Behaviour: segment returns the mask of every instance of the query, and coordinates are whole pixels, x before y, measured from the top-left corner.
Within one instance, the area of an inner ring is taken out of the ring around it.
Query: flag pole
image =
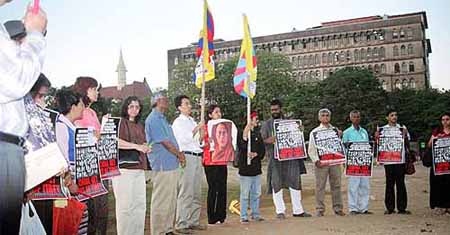
[[[205,122],[205,83],[206,85],[205,78],[205,72],[203,62],[202,63],[202,83],[201,98],[200,103],[201,101],[201,111],[200,122],[206,123]]]
[[[251,122],[251,101],[250,94],[247,94],[247,123],[250,124]],[[248,155],[251,151],[251,130],[250,128],[248,136],[247,151],[247,165],[251,165],[251,161],[252,159],[248,157]],[[247,83],[249,87],[250,84],[250,75],[248,75],[246,79],[247,79]],[[250,89],[248,89],[249,91],[250,91]]]

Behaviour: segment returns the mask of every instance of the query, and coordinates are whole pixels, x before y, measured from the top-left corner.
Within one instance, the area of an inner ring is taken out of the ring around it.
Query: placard
[[[433,163],[433,167],[434,173],[435,175],[439,175],[450,174],[450,137],[447,137],[443,138],[437,138],[432,140],[433,148],[432,147]]]
[[[374,147],[373,142],[364,141],[366,142],[350,142],[346,143],[346,170],[345,172],[346,176],[350,176],[371,177],[372,175],[373,163],[374,151]]]
[[[120,175],[118,164],[118,142],[119,128],[120,118],[104,118],[102,121],[100,138],[97,145],[98,147],[98,156],[100,164],[100,173],[102,179],[108,179],[118,175]]]
[[[319,158],[322,164],[331,165],[337,165],[345,163],[345,157],[341,140],[339,137],[337,128],[327,129],[319,130],[313,133],[313,137],[315,142],[316,150],[317,148]]]
[[[301,120],[281,120],[277,119],[279,120],[274,120],[274,132],[275,142],[274,149],[275,147],[274,156],[277,160],[283,161],[288,160],[302,159],[307,158],[304,137],[304,133],[300,130],[301,124]]]
[[[403,128],[395,127],[379,127],[379,141],[377,150],[378,154],[378,162],[385,164],[400,164],[405,162],[404,155],[404,145]]]

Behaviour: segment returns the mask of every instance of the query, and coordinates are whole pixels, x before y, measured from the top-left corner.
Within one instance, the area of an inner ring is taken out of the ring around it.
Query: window
[[[321,73],[318,69],[316,72],[316,80],[322,80],[321,77]]]
[[[334,60],[333,55],[330,51],[328,54],[328,63],[330,64],[334,63]]]
[[[368,60],[371,59],[372,54],[372,50],[373,49],[369,48],[367,50],[367,58]]]
[[[410,44],[408,46],[407,53],[408,51],[408,55],[412,55],[413,53],[413,46],[414,45]]]
[[[394,46],[393,49],[393,56],[398,56],[399,55],[399,51],[398,46]]]
[[[381,73],[384,74],[386,73],[386,68],[385,64],[381,64],[380,68],[381,66]]]
[[[406,46],[404,45],[402,45],[400,51],[401,56],[405,56],[406,54]]]
[[[322,56],[322,62],[323,64],[327,64],[328,62],[327,61],[327,57],[326,53],[323,53]]]
[[[340,55],[339,61],[342,62],[346,61],[345,56],[345,54],[343,50],[342,52],[341,50]]]
[[[387,90],[387,83],[383,80],[381,80],[381,85],[384,90]]]
[[[394,66],[394,73],[400,73],[400,66],[397,62]]]
[[[401,89],[401,83],[399,79],[397,79],[394,84],[394,87],[397,89]]]
[[[403,79],[401,85],[402,88],[405,89],[403,88],[408,88],[408,84],[409,86],[408,81],[407,79]]]
[[[337,62],[335,63],[339,62],[339,53],[337,52],[335,52],[334,57],[334,62]]]
[[[312,66],[314,63],[314,59],[313,55],[309,55],[309,57],[308,62],[309,60],[308,66]]]
[[[406,34],[407,32],[407,35],[408,39],[412,39],[413,37],[413,29],[412,28],[408,28]]]
[[[365,60],[366,58],[366,52],[364,48],[362,49],[361,50],[361,55],[360,53],[361,60]]]
[[[371,73],[373,70],[372,65],[368,65],[368,69]]]
[[[347,62],[351,61],[351,52],[347,50],[346,52]]]
[[[294,67],[298,67],[298,62],[297,57],[292,57],[292,66]]]
[[[328,76],[328,71],[326,68],[323,72],[323,77],[325,80]]]
[[[302,63],[302,58],[303,57],[299,56],[297,58],[298,63],[297,61],[298,65],[298,67],[301,67],[303,62]]]
[[[403,73],[407,73],[408,72],[407,63],[405,62],[403,62],[401,66],[401,72]]]
[[[178,57],[175,57],[174,60],[174,65],[177,65],[178,63]]]
[[[405,38],[405,33],[404,29],[400,29],[400,38],[403,39]]]
[[[380,47],[379,52],[381,60],[382,59],[386,58],[385,57],[385,48],[384,47]]]
[[[377,63],[374,67],[374,70],[375,74],[379,74],[380,72],[380,67]]]
[[[414,62],[410,61],[412,62],[409,62],[409,72],[414,72],[415,70]]]
[[[410,78],[409,82],[409,86],[411,89],[415,89],[416,88],[416,84],[414,78]]]
[[[393,40],[398,39],[398,33],[396,29],[393,29],[392,36],[392,38],[395,39]]]
[[[300,81],[304,81],[304,75],[301,71],[299,74],[299,79]]]
[[[315,57],[315,65],[319,65],[320,63],[320,58],[318,54],[316,54]]]
[[[373,50],[373,57],[374,59],[378,59],[379,55],[379,52],[378,48],[375,47]]]
[[[359,61],[359,51],[360,50],[356,49],[354,51],[354,59],[355,61]]]

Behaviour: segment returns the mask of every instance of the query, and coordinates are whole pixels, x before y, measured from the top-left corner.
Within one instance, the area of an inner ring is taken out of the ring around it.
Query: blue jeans
[[[16,145],[0,141],[0,234],[18,234],[20,226],[22,203],[24,195],[25,177],[24,153],[23,148]]]
[[[259,208],[259,204],[261,193],[261,174],[256,176],[240,176],[240,204],[241,220],[248,219],[247,210],[249,206],[249,200],[250,202],[250,207],[252,214],[251,213],[252,218],[259,218],[260,216]]]
[[[348,207],[350,212],[354,211],[357,212],[364,212],[368,210],[369,204],[370,178],[366,177],[348,177]]]

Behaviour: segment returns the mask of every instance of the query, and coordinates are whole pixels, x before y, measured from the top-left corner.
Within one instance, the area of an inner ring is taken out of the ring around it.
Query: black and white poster
[[[100,165],[100,173],[102,179],[108,179],[118,175],[120,175],[118,163],[118,137],[120,118],[106,118],[102,121],[100,138],[98,142],[98,154]]]
[[[379,134],[378,153],[378,162],[386,164],[397,164],[404,163],[405,159],[404,158],[404,145],[403,128],[395,127],[379,127]]]
[[[433,167],[434,173],[435,175],[439,175],[450,174],[450,137],[446,137],[442,138],[439,138],[433,139],[433,146],[432,150],[433,160]]]
[[[374,147],[373,142],[367,142],[350,142],[346,143],[346,170],[345,172],[346,176],[350,176],[371,177],[372,175],[373,163],[374,151]]]
[[[300,128],[301,126],[301,120],[275,120],[274,123],[275,148],[274,155],[275,158],[281,161],[289,160],[302,159],[307,158],[306,150],[305,146],[304,135]]]
[[[338,134],[338,130],[335,128],[331,129],[325,129],[314,132],[313,136],[320,161],[324,164],[329,165],[337,165],[345,163],[345,157],[341,140]]]

